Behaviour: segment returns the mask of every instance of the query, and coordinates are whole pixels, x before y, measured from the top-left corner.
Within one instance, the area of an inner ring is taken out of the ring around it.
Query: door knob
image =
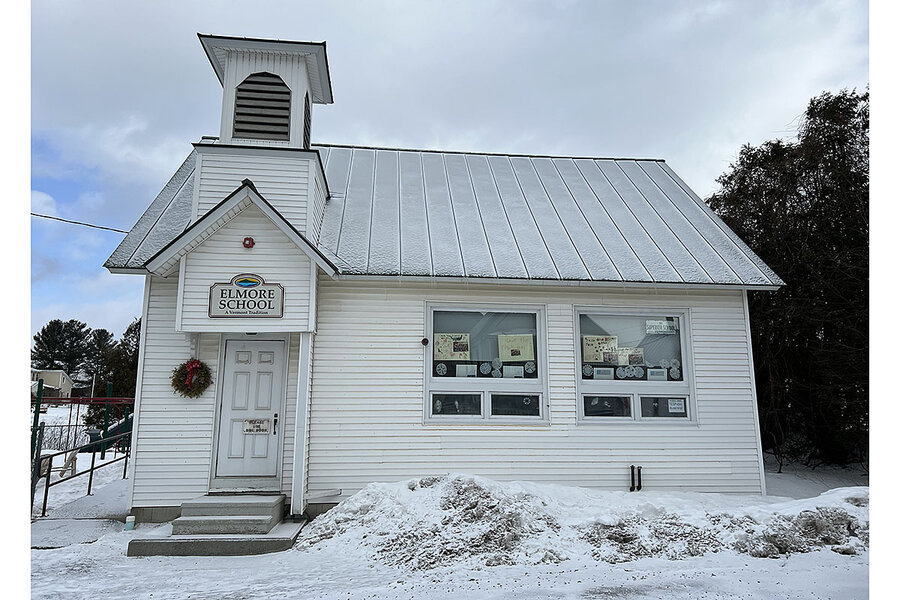
[[[273,431],[273,435],[277,435],[278,414],[278,413],[274,413]]]

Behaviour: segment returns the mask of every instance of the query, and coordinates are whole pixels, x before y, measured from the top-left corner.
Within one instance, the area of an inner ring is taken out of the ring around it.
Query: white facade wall
[[[313,344],[308,417],[306,487],[314,502],[338,502],[371,481],[387,481],[448,472],[468,472],[503,480],[518,479],[560,483],[606,489],[627,490],[630,464],[642,465],[644,489],[676,489],[724,492],[758,493],[763,489],[743,292],[625,291],[600,288],[510,285],[482,285],[333,281],[325,277],[318,283],[318,327]],[[424,425],[424,371],[430,347],[420,344],[426,330],[426,301],[545,305],[550,407],[548,423],[524,425]],[[594,424],[577,422],[575,306],[648,307],[689,310],[692,367],[688,372],[695,380],[697,422],[625,422]],[[191,335],[175,331],[178,280],[150,277],[149,284],[133,477],[135,507],[174,506],[208,491],[217,406],[220,333],[194,334],[199,357],[212,368],[214,384],[198,399],[183,399],[172,391],[169,380],[174,366],[191,355]],[[294,465],[300,461],[294,457],[300,333],[290,335],[281,478],[283,491],[290,496]],[[341,496],[321,495],[340,488]]]
[[[626,491],[630,483],[629,464],[643,466],[643,488],[755,493],[763,491],[744,297],[741,291],[662,291],[542,286],[387,283],[321,280],[318,290],[318,327],[314,342],[310,408],[308,493],[312,495],[339,488],[343,494],[319,501],[333,502],[349,496],[370,481],[387,481],[448,472],[474,473],[502,480],[521,479]],[[549,366],[550,416],[548,425],[424,425],[424,370],[430,346],[424,347],[426,302],[474,302],[546,305]],[[687,372],[696,382],[696,422],[578,423],[575,385],[577,369],[574,306],[688,308],[694,366]]]
[[[213,148],[200,145],[198,149],[197,177],[192,222],[202,216],[239,187],[244,179],[250,179],[264,198],[299,232],[306,232],[310,172],[313,168],[310,154],[261,148],[257,149]]]
[[[315,243],[318,240],[324,214],[326,196],[324,180],[320,177],[316,176],[314,179],[314,185],[313,202],[310,207],[310,210],[307,222],[306,237]]]
[[[311,260],[255,206],[249,206],[183,257],[183,285],[178,328],[185,331],[209,331],[299,332],[310,330]],[[260,275],[268,282],[281,284],[284,288],[284,316],[280,318],[210,318],[208,314],[210,285],[227,282],[240,273],[252,273]],[[243,239],[248,236],[254,237],[255,245],[252,249],[243,248]]]
[[[173,391],[170,381],[172,369],[191,356],[190,336],[174,329],[178,278],[149,277],[146,283],[149,287],[147,309],[143,322],[145,336],[139,385],[140,393],[137,409],[137,427],[135,432],[132,469],[133,489],[132,507],[177,506],[184,500],[204,494],[208,489],[210,456],[213,438],[213,418],[215,406],[215,391],[212,385],[200,397],[192,399],[182,398]],[[209,364],[214,382],[218,380],[218,361],[208,359],[217,354],[218,348],[210,345],[219,336],[203,335],[200,341],[199,358]]]
[[[144,322],[146,328],[139,386],[140,392],[132,469],[133,494],[132,507],[179,506],[183,501],[206,494],[209,488],[218,394],[221,335],[217,333],[195,334],[197,357],[208,365],[212,373],[213,384],[198,398],[182,398],[171,389],[171,371],[180,363],[191,357],[191,334],[176,332],[174,328],[178,285],[177,277],[164,278],[153,276],[148,279],[148,303]],[[288,360],[288,377],[284,415],[282,470],[283,493],[291,497],[291,476],[293,463],[300,334],[294,333],[289,337]]]

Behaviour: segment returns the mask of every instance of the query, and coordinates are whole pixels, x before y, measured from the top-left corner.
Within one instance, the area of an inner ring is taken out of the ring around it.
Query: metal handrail
[[[83,445],[47,455],[37,455],[35,472],[39,475],[43,470],[43,461],[47,460],[46,476],[43,496],[41,516],[46,516],[46,511],[50,487],[87,473],[89,474],[87,495],[91,495],[93,476],[94,471],[111,464],[124,460],[123,479],[127,476],[128,459],[130,455],[131,444],[128,445],[123,456],[106,462],[96,467],[96,450],[92,452],[91,465],[89,469],[74,474],[51,483],[53,461],[55,457],[80,451],[82,449],[93,446],[100,446],[105,449],[109,443],[131,435],[131,431],[124,433],[88,443]],[[43,434],[43,426],[40,433]]]
[[[126,436],[131,436],[131,431],[114,436],[89,442],[80,446],[64,450],[51,454],[43,455],[39,458],[43,459],[54,458],[54,457],[70,453],[77,450],[92,446],[99,446],[103,444],[108,444],[113,441]]]

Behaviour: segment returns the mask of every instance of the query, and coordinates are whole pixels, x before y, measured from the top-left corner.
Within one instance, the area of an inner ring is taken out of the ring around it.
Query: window
[[[280,77],[271,73],[262,72],[252,74],[236,87],[235,96],[233,137],[239,138],[273,140],[290,140],[290,107],[291,91]]]
[[[689,370],[691,366],[686,359],[685,311],[663,311],[578,309],[577,314],[578,337],[580,417],[589,423],[627,419],[648,421],[673,418],[691,421]]]
[[[641,417],[679,417],[683,418],[687,416],[686,401],[686,397],[671,397],[641,396]]]
[[[584,409],[584,415],[587,417],[631,417],[631,400],[630,396],[607,396],[583,395]]]
[[[481,415],[481,394],[448,394],[436,393],[432,395],[432,411],[434,415]]]
[[[455,419],[469,421],[505,421],[540,420],[546,418],[544,385],[545,381],[541,330],[543,315],[540,309],[493,309],[429,307],[429,337],[427,386],[428,396],[426,419],[437,422]]]

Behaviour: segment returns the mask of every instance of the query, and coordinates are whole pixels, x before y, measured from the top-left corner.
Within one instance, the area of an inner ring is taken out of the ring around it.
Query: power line
[[[45,215],[31,212],[31,216],[49,219],[77,225],[116,232],[119,233],[126,234],[129,232],[119,229],[82,222],[64,219],[59,217],[49,215]]]

